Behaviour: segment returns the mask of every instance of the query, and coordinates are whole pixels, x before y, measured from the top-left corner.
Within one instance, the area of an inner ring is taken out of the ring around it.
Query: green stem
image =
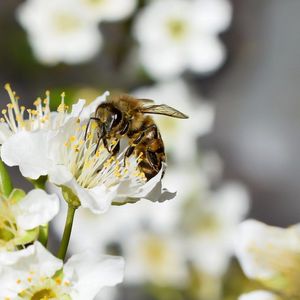
[[[68,209],[66,221],[64,230],[63,235],[57,257],[63,260],[64,260],[67,252],[67,250],[69,243],[72,229],[75,212],[77,208],[69,204],[68,207]]]
[[[33,184],[33,185],[36,189],[40,189],[45,190],[45,185],[47,180],[47,176],[41,176],[36,180],[32,180],[34,179],[27,178],[28,181]]]
[[[8,197],[12,191],[13,189],[13,187],[12,182],[8,173],[1,159],[0,160],[0,193],[5,196]]]
[[[38,239],[40,243],[41,242],[45,247],[47,247],[49,232],[49,224],[45,224],[47,225],[41,225],[39,228],[39,235]]]

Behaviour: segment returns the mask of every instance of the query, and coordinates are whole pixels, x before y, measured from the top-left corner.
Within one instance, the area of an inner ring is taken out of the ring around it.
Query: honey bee
[[[164,144],[160,133],[153,119],[149,114],[157,114],[180,119],[187,119],[188,116],[173,108],[165,104],[156,105],[153,100],[147,99],[138,99],[125,94],[108,100],[98,106],[93,117],[90,118],[87,126],[86,135],[91,121],[95,121],[97,125],[97,135],[98,143],[96,149],[97,149],[101,140],[104,146],[112,155],[116,155],[120,150],[120,138],[125,137],[129,138],[128,146],[124,155],[124,161],[133,154],[137,157],[140,157],[138,164],[139,169],[144,173],[147,180],[149,180],[153,177],[158,174],[162,166],[162,163],[166,161],[166,157],[164,148]],[[113,139],[116,143],[110,143]]]

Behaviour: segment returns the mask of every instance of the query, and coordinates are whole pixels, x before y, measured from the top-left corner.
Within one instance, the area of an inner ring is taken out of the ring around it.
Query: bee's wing
[[[139,109],[140,111],[141,112],[147,114],[158,114],[173,117],[175,118],[186,119],[188,118],[188,116],[173,108],[167,105],[161,104],[163,105],[156,105],[146,106]]]
[[[139,101],[145,103],[145,104],[150,103],[154,103],[155,101],[151,99],[139,98],[138,99]]]

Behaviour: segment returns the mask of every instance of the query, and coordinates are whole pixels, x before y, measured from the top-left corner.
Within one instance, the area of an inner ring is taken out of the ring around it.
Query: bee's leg
[[[104,138],[105,134],[105,128],[103,123],[100,127],[100,129],[97,133],[97,143],[94,153],[95,155],[99,147],[99,145],[102,139]]]
[[[152,130],[154,131],[154,135],[156,139],[157,133],[157,126],[154,124],[153,124],[142,131],[138,137],[134,140],[130,146],[129,146],[124,155],[124,167],[126,163],[126,158],[128,158],[133,152],[136,146],[141,142],[144,137],[146,133]]]
[[[98,139],[97,143],[94,153],[95,155],[97,151],[98,150],[101,139],[98,137]]]
[[[84,137],[84,140],[86,140],[88,131],[89,129],[90,123],[92,120],[101,121],[99,118],[94,117],[90,117],[89,121],[88,121]]]
[[[129,129],[129,125],[130,125],[128,121],[126,121],[123,126],[124,127],[120,130],[119,134],[121,135],[125,135],[128,131]]]
[[[123,164],[125,168],[126,165],[126,160],[133,152],[135,148],[135,146],[129,146],[126,151],[124,155],[124,159]]]
[[[115,156],[120,150],[120,141],[119,139],[117,143],[111,151],[112,156]]]
[[[156,156],[155,152],[151,151],[152,150],[147,149],[146,154],[147,159],[150,165],[154,170],[158,172],[160,168],[159,167],[159,162],[157,158],[157,154]]]
[[[127,149],[124,155],[124,167],[126,164],[126,160],[133,152],[135,148],[141,141],[145,135],[145,131],[142,131],[141,133],[132,143]]]
[[[101,139],[103,140],[103,144],[105,148],[106,148],[109,153],[111,153],[111,149],[110,149],[106,138]]]

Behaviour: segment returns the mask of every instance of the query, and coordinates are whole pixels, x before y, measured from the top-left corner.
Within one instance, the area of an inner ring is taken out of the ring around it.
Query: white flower
[[[82,9],[80,5],[76,5],[76,2],[71,0],[26,0],[26,2],[20,6],[17,12],[17,18],[19,22],[27,32],[30,43],[37,59],[42,63],[52,65],[62,62],[73,64],[87,61],[94,57],[96,53],[101,49],[102,39],[95,22],[91,21]]]
[[[201,272],[215,277],[222,276],[227,269],[229,263],[234,250],[234,243],[233,239],[235,234],[237,224],[243,219],[249,208],[249,196],[244,186],[236,182],[225,182],[218,190],[212,190],[208,178],[201,172],[192,168],[188,169],[171,170],[170,168],[166,178],[166,182],[171,188],[176,185],[178,192],[178,198],[174,199],[182,203],[181,228],[183,236],[185,237],[186,255]],[[178,178],[178,173],[186,175]]]
[[[112,287],[106,287],[101,290],[101,291],[95,298],[95,300],[116,300],[118,296],[118,290]]]
[[[158,84],[151,87],[142,87],[132,93],[137,97],[153,99],[158,104],[166,104],[175,108],[189,116],[189,119],[184,120],[180,120],[165,116],[155,116],[155,120],[162,135],[162,137],[166,146],[166,151],[173,155],[176,160],[183,161],[195,157],[197,153],[197,138],[207,133],[212,129],[214,118],[214,106],[204,101],[198,101],[193,93],[189,89],[188,85],[182,80],[176,80]]]
[[[270,292],[262,290],[256,290],[258,291],[253,291],[246,294],[241,295],[238,299],[239,300],[280,300],[280,297]]]
[[[80,201],[82,206],[90,209],[95,213],[99,213],[107,210],[111,203],[118,204],[123,204],[129,202],[136,202],[141,198],[145,198],[152,201],[162,201],[175,197],[172,193],[162,189],[161,182],[161,178],[165,168],[164,166],[156,176],[147,181],[144,174],[138,167],[138,162],[139,158],[131,157],[124,163],[124,155],[126,148],[120,152],[117,156],[111,156],[102,144],[95,150],[97,143],[94,139],[92,134],[84,141],[85,126],[82,127],[76,120],[71,120],[53,139],[49,141],[50,149],[48,156],[51,160],[52,164],[48,170],[49,181],[57,185],[69,187],[76,194]]]
[[[5,87],[10,98],[10,103],[7,104],[7,109],[2,110],[2,115],[0,126],[0,142],[2,146],[9,138],[22,133],[31,133],[55,131],[65,124],[71,117],[78,117],[80,113],[86,118],[88,118],[92,110],[94,110],[94,103],[83,109],[85,102],[85,100],[80,99],[77,104],[73,105],[72,106],[71,114],[67,112],[69,108],[65,103],[65,93],[61,93],[61,101],[57,109],[57,112],[50,112],[50,92],[46,91],[45,99],[37,98],[33,103],[35,109],[26,109],[25,105],[20,105],[19,99],[8,83]],[[104,100],[100,96],[95,103]],[[102,96],[105,98],[108,94],[106,93]]]
[[[212,193],[205,202],[202,202],[202,208],[198,216],[198,229],[196,224],[193,232],[192,228],[189,243],[189,248],[191,257],[196,265],[202,270],[209,274],[216,276],[223,276],[229,265],[234,249],[233,237],[236,231],[236,226],[245,216],[249,209],[249,200],[247,192],[241,183],[231,183],[226,183],[217,191]]]
[[[8,198],[0,198],[0,264],[13,262],[19,254],[15,250],[24,245],[36,240],[39,234],[39,226],[47,224],[59,212],[59,198],[54,194],[50,195],[39,189],[30,191],[27,195],[21,190],[14,190]]]
[[[124,264],[123,259],[116,257],[104,257],[100,258],[90,251],[85,252],[71,257],[66,264],[49,253],[38,241],[24,250],[24,255],[17,260],[14,264],[7,266],[3,266],[0,270],[0,299],[7,299],[15,300],[28,299],[36,299],[91,300],[95,297],[101,288],[105,286],[113,286],[122,281]]]
[[[167,201],[163,203],[154,203],[147,201],[140,201],[134,205],[130,205],[126,207],[112,207],[108,213],[100,216],[93,215],[86,209],[79,208],[74,224],[70,246],[71,253],[81,251],[86,247],[95,247],[100,252],[107,251],[111,245],[119,245],[127,263],[126,279],[128,283],[152,282],[156,284],[169,284],[177,286],[185,283],[186,269],[185,261],[190,261],[200,274],[215,280],[225,272],[233,253],[234,244],[233,240],[237,225],[244,217],[248,209],[248,195],[244,187],[237,183],[229,182],[221,186],[216,192],[210,188],[209,178],[202,173],[186,166],[185,168],[169,169],[164,179],[167,186],[178,191],[177,197],[171,201]],[[64,220],[62,213],[53,223],[55,231],[60,235]],[[162,253],[170,253],[166,260],[164,255],[154,257],[150,256],[154,247],[161,249]],[[174,275],[173,269],[170,265],[176,266],[177,270]],[[157,263],[161,267],[152,268]]]
[[[80,118],[70,117],[66,123],[55,131],[43,131],[31,132],[23,131],[11,137],[4,143],[1,149],[1,157],[8,166],[19,166],[23,176],[35,179],[42,175],[48,175],[49,182],[63,187],[63,193],[71,191],[83,207],[87,207],[96,213],[104,212],[110,207],[111,203],[120,204],[137,201],[142,198],[148,199],[152,201],[162,201],[173,198],[175,194],[162,188],[161,178],[165,168],[165,164],[157,175],[148,180],[138,166],[140,157],[131,156],[126,161],[124,157],[126,146],[120,153],[113,157],[105,148],[102,141],[98,145],[97,126],[93,123],[86,138],[86,124],[79,121],[86,122],[95,105],[99,105],[100,101],[104,101],[107,94],[103,96],[98,98],[84,110],[83,106],[85,102],[81,100],[78,104],[73,105],[74,111],[71,115],[75,116],[81,110]]]
[[[214,71],[222,64],[225,58],[225,50],[223,45],[217,35],[228,27],[231,19],[231,8],[230,3],[226,0],[195,0],[191,1],[179,0],[158,0],[156,1],[151,1],[139,14],[134,27],[134,35],[140,45],[140,56],[141,62],[149,74],[156,79],[164,80],[176,77],[187,69],[197,73],[205,73]]]
[[[57,112],[50,112],[50,94],[47,90],[46,97],[43,101],[40,97],[34,103],[35,109],[26,109],[25,106],[20,106],[18,99],[8,83],[5,87],[10,97],[11,103],[7,104],[7,109],[2,110],[3,117],[0,120],[0,142],[2,146],[1,151],[1,157],[5,160],[5,153],[10,152],[6,161],[6,165],[18,165],[22,173],[25,177],[29,177],[36,180],[40,175],[47,175],[45,169],[48,163],[42,154],[47,151],[48,143],[48,139],[56,133],[58,129],[64,125],[70,118],[78,117],[80,113],[84,118],[88,118],[91,112],[95,110],[95,105],[103,100],[107,96],[107,92],[101,97],[97,98],[93,103],[84,108],[85,100],[79,100],[77,104],[72,105],[71,113],[68,113],[68,107],[64,101],[65,96],[63,92],[61,98],[61,102],[57,109]],[[16,147],[18,148],[11,152],[10,147]]]
[[[89,17],[91,19],[95,21],[116,21],[121,20],[126,18],[133,13],[135,9],[137,4],[137,0],[76,0],[74,4],[76,6],[78,1],[82,8]]]
[[[300,255],[300,234],[299,225],[295,225],[286,229],[269,226],[263,223],[253,220],[248,220],[240,224],[235,245],[236,254],[245,273],[249,278],[258,280],[268,287],[280,291],[284,294],[291,297],[295,295],[299,295],[299,290],[298,279],[300,275],[299,269]]]
[[[126,261],[126,283],[133,284],[151,282],[162,285],[167,284],[173,284],[174,286],[183,285],[186,281],[186,257],[183,251],[184,247],[184,242],[176,232],[175,227],[178,222],[181,207],[176,198],[171,201],[167,201],[162,203],[154,203],[143,199],[134,205],[111,207],[108,214],[97,215],[93,214],[87,209],[80,207],[77,212],[72,233],[72,238],[69,245],[69,249],[71,253],[79,252],[88,247],[94,248],[98,252],[106,252],[112,249],[116,246],[121,248]],[[59,236],[61,235],[65,216],[65,206],[62,206],[62,210],[55,220],[52,224],[54,232]],[[161,249],[159,257],[153,257],[156,249]]]
[[[134,236],[146,227],[157,231],[166,232],[172,230],[177,223],[180,212],[180,206],[176,198],[171,201],[167,201],[160,203],[142,200],[133,205],[123,206],[112,206],[107,214],[95,215],[88,209],[81,207],[77,210],[72,233],[72,238],[69,245],[70,252],[75,253],[83,251],[87,247],[97,249],[98,252],[105,252],[110,244],[126,244],[131,236]],[[65,222],[66,206],[62,205],[60,212],[52,223],[53,230],[59,237],[62,233],[62,229]],[[48,184],[49,191],[53,191],[53,186]]]
[[[186,284],[188,277],[186,258],[184,254],[184,245],[181,240],[181,239],[176,236],[175,232],[172,234],[165,234],[162,232],[158,233],[158,232],[143,230],[137,230],[127,241],[123,243],[124,257],[126,257],[126,266],[125,278],[128,283],[142,283],[151,282],[157,285],[164,286],[174,286],[178,287]]]

